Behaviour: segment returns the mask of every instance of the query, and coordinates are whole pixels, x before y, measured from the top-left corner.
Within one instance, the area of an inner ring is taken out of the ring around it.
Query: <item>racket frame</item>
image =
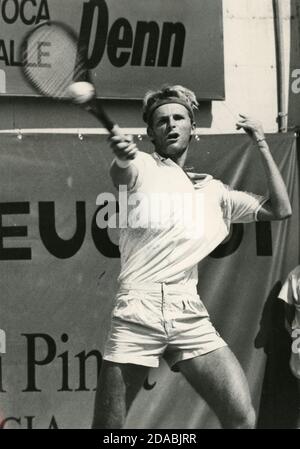
[[[53,25],[58,27],[65,31],[77,45],[77,55],[84,51],[87,53],[87,49],[79,49],[78,46],[79,41],[76,33],[70,26],[60,21],[47,20],[40,23],[26,33],[22,41],[20,48],[20,59],[22,62],[22,72],[24,77],[31,87],[41,95],[41,96],[51,98],[60,101],[70,102],[70,99],[63,97],[56,97],[46,93],[32,78],[28,76],[26,71],[27,63],[27,56],[28,40],[39,28]],[[102,101],[96,99],[96,90],[93,98],[87,102],[79,105],[98,119],[112,135],[117,133],[112,130],[118,127],[109,117],[99,102]],[[83,70],[84,76],[84,80],[94,85],[91,78],[90,71],[87,69]],[[81,56],[84,67],[87,65],[83,62],[87,59]]]

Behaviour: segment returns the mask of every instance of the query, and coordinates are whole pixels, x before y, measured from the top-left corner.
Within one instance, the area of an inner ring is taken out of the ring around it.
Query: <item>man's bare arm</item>
[[[237,124],[237,128],[243,128],[251,138],[256,142],[264,167],[269,193],[269,200],[263,204],[258,213],[257,219],[261,221],[282,220],[291,216],[292,211],[286,187],[283,180],[280,172],[272,156],[268,145],[265,139],[264,133],[261,123],[249,117],[240,114],[241,118]]]
[[[132,136],[121,137],[118,135],[110,137],[110,145],[116,157],[112,164],[110,171],[110,174],[114,185],[117,189],[121,185],[127,185],[130,190],[133,187],[136,181],[138,174],[138,170],[135,164],[132,164],[133,159],[136,157],[138,150],[133,140]]]

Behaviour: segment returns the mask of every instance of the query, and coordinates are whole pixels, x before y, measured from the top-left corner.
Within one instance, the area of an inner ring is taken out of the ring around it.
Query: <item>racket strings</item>
[[[75,81],[82,79],[86,71],[84,67],[84,62],[81,54],[78,50],[76,41],[65,31],[52,26],[45,28],[37,29],[29,38],[27,44],[25,69],[26,75],[31,81],[43,94],[53,97],[66,97],[68,86]],[[44,54],[40,48],[41,44],[45,44]],[[39,63],[41,58],[44,58],[44,64]]]

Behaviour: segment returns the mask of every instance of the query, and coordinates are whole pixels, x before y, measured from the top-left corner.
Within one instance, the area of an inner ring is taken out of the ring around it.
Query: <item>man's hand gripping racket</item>
[[[60,22],[48,21],[37,26],[25,35],[21,47],[21,55],[23,71],[25,77],[36,91],[42,95],[56,99],[67,100],[80,105],[99,120],[111,134],[111,139],[117,143],[123,143],[131,148],[117,155],[121,159],[126,160],[133,159],[136,154],[133,147],[132,139],[122,134],[118,125],[112,121],[96,98],[96,92],[87,67],[87,48],[78,38],[72,29]]]

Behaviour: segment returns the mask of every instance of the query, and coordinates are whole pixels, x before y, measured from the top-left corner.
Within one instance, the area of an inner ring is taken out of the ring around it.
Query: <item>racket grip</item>
[[[114,128],[115,124],[109,117],[104,110],[99,104],[97,104],[95,100],[93,100],[86,104],[85,104],[84,108],[90,113],[96,117],[105,127],[110,133],[113,128]]]
[[[97,118],[105,127],[110,133],[113,136],[120,136],[124,140],[124,136],[120,128],[116,123],[112,121],[100,104],[97,104],[95,100],[93,100],[84,106],[86,110]]]

